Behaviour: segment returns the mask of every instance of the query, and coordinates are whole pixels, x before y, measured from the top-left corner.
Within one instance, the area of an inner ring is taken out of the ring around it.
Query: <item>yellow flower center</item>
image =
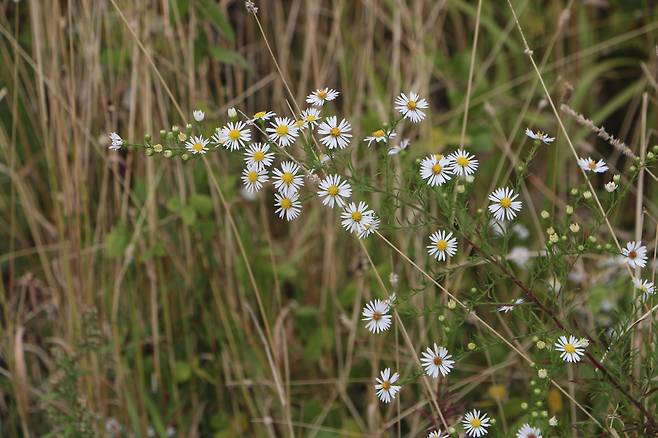
[[[339,137],[341,133],[340,129],[336,127],[335,127],[330,130],[330,135],[334,137]]]
[[[638,256],[637,255],[636,251],[633,250],[628,253],[628,258],[633,259],[634,259]]]
[[[296,120],[295,122],[295,126],[298,127],[298,128],[303,126],[304,125],[304,121],[302,120]]]
[[[249,182],[254,183],[258,180],[258,173],[255,171],[251,171],[250,173],[249,171],[248,178]]]
[[[280,204],[281,208],[285,210],[289,209],[292,205],[292,203],[289,198],[283,198],[280,202]]]
[[[576,351],[575,347],[572,344],[568,343],[566,345],[565,343],[564,349],[566,353],[575,353]]]
[[[385,133],[384,131],[380,129],[381,130],[374,131],[372,134],[373,137],[378,138],[384,137]]]
[[[265,116],[266,114],[266,112],[264,111],[260,111],[256,113],[255,112],[254,117],[255,119],[259,119]]]
[[[312,123],[316,121],[317,119],[316,115],[310,114],[306,116],[306,121],[310,123]]]
[[[193,148],[194,151],[199,152],[203,151],[204,147],[204,146],[202,143],[198,142],[196,143],[194,143]]]
[[[328,194],[333,197],[335,197],[339,192],[339,190],[337,186],[335,185],[331,185],[327,190]]]
[[[260,151],[256,151],[253,156],[253,161],[258,162],[262,161],[265,157],[265,153],[264,152],[259,150]]]
[[[327,97],[328,93],[326,90],[318,90],[317,94],[320,99],[325,99]]]
[[[416,109],[417,103],[416,101],[412,100],[410,100],[407,104],[407,108],[412,111]]]
[[[360,222],[362,218],[362,214],[358,211],[356,211],[351,214],[351,216],[352,220],[356,222]]]
[[[276,134],[278,134],[280,136],[284,136],[288,135],[289,130],[287,125],[279,125],[276,129]]]
[[[436,175],[440,174],[442,170],[442,166],[439,164],[437,163],[432,166],[432,172]]]
[[[294,177],[292,173],[288,172],[287,172],[282,175],[281,180],[287,185],[291,184],[293,180]]]
[[[473,418],[470,422],[470,424],[473,428],[477,428],[481,427],[481,420],[477,418]]]
[[[382,314],[378,312],[374,312],[372,318],[374,321],[378,321],[382,318]]]
[[[506,209],[510,208],[512,202],[510,198],[506,197],[503,197],[500,201],[500,206]]]
[[[470,162],[468,158],[465,156],[460,156],[458,157],[457,157],[456,161],[459,166],[464,167],[468,166]]]
[[[234,141],[240,138],[240,131],[236,129],[231,129],[228,134],[229,138]]]
[[[443,364],[443,359],[439,357],[435,357],[433,361],[434,365],[439,366]]]
[[[592,160],[590,160],[588,164],[589,169],[593,170],[596,169],[596,162]]]
[[[445,251],[447,249],[448,245],[448,243],[444,240],[439,240],[436,244],[437,249],[441,251]]]
[[[391,383],[388,381],[384,381],[382,384],[382,388],[387,391],[391,388]]]

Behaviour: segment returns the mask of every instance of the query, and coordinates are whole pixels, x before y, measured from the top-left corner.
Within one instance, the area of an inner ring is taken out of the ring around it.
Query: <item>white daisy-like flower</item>
[[[449,438],[449,435],[447,434],[443,434],[441,430],[439,428],[438,430],[431,432],[428,434],[427,438]]]
[[[425,113],[421,110],[429,108],[429,105],[425,98],[420,99],[418,94],[415,92],[410,92],[408,97],[405,93],[401,93],[394,101],[395,107],[403,116],[404,118],[408,119],[414,123],[420,123],[425,117]]]
[[[370,210],[365,202],[361,201],[357,204],[352,202],[346,206],[341,214],[341,225],[347,230],[358,235],[362,233],[365,229],[365,226],[371,223],[374,217],[374,212]]]
[[[453,368],[455,361],[451,360],[452,356],[448,352],[446,348],[442,346],[438,346],[434,343],[433,348],[427,347],[425,352],[422,352],[422,357],[420,360],[426,374],[433,378],[437,378],[439,374],[445,377]]]
[[[517,298],[513,303],[508,305],[504,305],[498,308],[498,311],[502,313],[508,313],[514,309],[515,307],[524,303],[524,299],[522,298]]]
[[[556,427],[558,424],[558,419],[554,416],[552,416],[549,420],[548,422],[550,427]]]
[[[308,103],[315,106],[323,106],[325,102],[331,101],[335,99],[339,94],[339,92],[333,89],[329,88],[324,88],[320,89],[317,89],[307,96],[306,101]]]
[[[428,253],[429,255],[435,257],[438,261],[443,261],[447,259],[447,257],[451,257],[455,255],[457,251],[457,239],[453,237],[452,232],[447,232],[443,230],[439,230],[430,235],[430,240],[431,244],[427,245]]]
[[[351,187],[347,181],[343,181],[339,175],[330,175],[320,182],[319,187],[318,195],[322,200],[322,204],[330,206],[332,208],[336,205],[342,208],[345,204],[345,200],[351,196],[352,192]]]
[[[253,165],[257,166],[259,170],[265,169],[271,165],[274,159],[274,154],[269,152],[270,146],[264,143],[253,143],[247,147],[244,154],[244,158],[248,166]]]
[[[366,304],[362,312],[362,320],[367,322],[365,327],[372,333],[376,334],[385,331],[389,329],[392,323],[392,316],[388,314],[390,306],[387,302],[377,299],[376,299]]]
[[[466,434],[471,437],[480,437],[486,435],[491,424],[491,421],[487,414],[476,409],[475,409],[467,413],[462,421],[462,424],[466,431]]]
[[[200,122],[204,120],[205,116],[205,114],[203,111],[199,110],[194,110],[193,113],[193,117],[196,122]]]
[[[637,279],[639,278],[633,278],[632,280],[635,287],[637,289],[643,293],[642,298],[644,301],[651,295],[655,293],[655,287],[653,283],[647,280]]]
[[[565,361],[570,363],[574,363],[579,362],[584,354],[584,349],[582,348],[581,341],[574,337],[570,335],[568,339],[566,336],[560,336],[557,342],[554,343],[556,350],[561,351],[560,357]]]
[[[451,179],[453,174],[453,163],[449,158],[434,154],[428,156],[421,161],[420,166],[420,177],[427,180],[427,184],[433,187],[438,185],[439,186],[443,185]]]
[[[209,140],[204,138],[201,136],[192,136],[186,143],[186,149],[193,154],[205,154],[208,150],[208,146]]]
[[[275,117],[275,119],[266,130],[268,134],[269,139],[277,144],[281,147],[288,147],[294,143],[299,133],[298,128],[295,122],[289,118],[285,117]]]
[[[536,132],[527,128],[526,129],[525,134],[530,138],[534,140],[540,141],[546,144],[548,144],[552,143],[555,139],[554,137],[551,137],[547,134],[540,130],[536,131]]]
[[[450,154],[448,158],[452,161],[452,169],[454,173],[461,176],[465,176],[474,174],[478,167],[478,161],[475,156],[471,154],[463,149],[460,149]]]
[[[237,122],[229,122],[226,126],[219,129],[212,138],[217,145],[221,145],[232,151],[238,150],[251,140],[251,132],[247,125],[243,121]]]
[[[397,134],[393,131],[388,132],[382,129],[374,131],[367,137],[364,140],[370,148],[373,142],[377,143],[382,142],[386,143],[390,139],[395,138]]]
[[[538,428],[532,427],[528,424],[524,424],[516,434],[516,438],[542,438],[542,436],[541,432]]]
[[[255,192],[260,191],[264,183],[268,181],[269,178],[265,169],[259,169],[257,165],[252,164],[247,166],[242,173],[242,178],[245,188],[249,192]]]
[[[393,156],[398,154],[409,146],[410,142],[411,141],[407,138],[403,138],[398,144],[394,146],[389,149],[388,154],[389,156]]]
[[[646,266],[647,254],[647,248],[641,244],[641,242],[632,241],[627,243],[625,248],[622,249],[622,257],[624,262],[630,267],[634,269],[640,267],[638,268],[643,268]]]
[[[585,171],[590,171],[596,173],[601,173],[605,172],[609,169],[605,162],[601,159],[595,162],[592,158],[578,158],[578,165]]]
[[[392,376],[390,368],[387,368],[380,372],[380,378],[376,378],[375,390],[377,395],[382,402],[387,403],[394,399],[402,387],[394,384],[399,380],[399,375],[396,371]]]
[[[373,213],[370,217],[370,219],[363,224],[363,228],[358,234],[358,239],[363,239],[369,236],[379,229],[380,223],[380,219]]]
[[[321,112],[319,108],[315,107],[311,107],[303,110],[300,116],[304,124],[304,127],[314,128],[317,124],[321,118]]]
[[[252,124],[258,121],[266,121],[275,116],[276,115],[274,112],[270,111],[259,111],[254,114],[248,122],[250,124]]]
[[[604,185],[605,190],[610,193],[614,192],[618,187],[618,186],[614,181],[610,181]]]
[[[345,119],[342,119],[339,124],[336,116],[331,116],[318,126],[318,134],[323,136],[320,140],[321,143],[330,149],[338,148],[343,149],[349,145],[352,134],[350,134],[352,127]]]
[[[275,188],[283,195],[290,195],[297,192],[304,184],[304,180],[302,175],[298,175],[299,165],[291,161],[286,161],[281,164],[281,169],[273,169],[274,176],[273,180]]]
[[[290,221],[296,219],[299,215],[301,211],[301,204],[298,199],[299,197],[298,193],[295,192],[285,195],[278,193],[275,194],[275,200],[276,214],[278,214],[279,218],[285,218],[285,220]]]
[[[514,193],[512,189],[508,188],[498,188],[487,198],[492,202],[488,208],[496,220],[500,221],[507,220],[513,220],[516,216],[517,212],[522,208],[522,201],[514,201],[519,195]]]
[[[110,150],[117,150],[121,148],[123,144],[123,140],[116,132],[112,132],[108,135],[111,141],[111,143],[109,147]]]

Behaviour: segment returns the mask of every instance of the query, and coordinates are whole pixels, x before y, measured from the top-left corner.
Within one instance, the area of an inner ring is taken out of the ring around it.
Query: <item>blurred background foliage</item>
[[[115,130],[131,142],[187,122],[194,108],[204,109],[209,120],[222,120],[232,105],[249,114],[268,109],[289,114],[287,94],[256,24],[239,0],[25,0],[0,3],[0,260],[2,272],[2,335],[0,347],[0,435],[5,436],[214,436],[359,436],[388,429],[395,435],[396,408],[379,406],[371,386],[375,374],[394,359],[413,366],[407,352],[392,354],[398,342],[392,333],[380,339],[367,336],[357,316],[365,299],[383,295],[357,241],[339,229],[335,212],[328,213],[317,201],[306,201],[301,219],[289,224],[275,219],[270,192],[248,200],[240,192],[240,154],[212,153],[208,164],[149,158],[139,153],[107,151],[106,133]],[[257,2],[263,30],[298,103],[311,90],[326,85],[342,91],[335,110],[353,122],[357,140],[391,117],[393,96],[409,89],[420,90],[432,103],[428,122],[405,131],[413,146],[389,166],[401,174],[413,175],[418,158],[459,144],[478,2],[455,0],[267,0]],[[648,94],[647,131],[651,140],[655,124],[657,5],[649,0],[512,1],[553,99],[566,102],[636,150],[642,134],[640,119],[643,92]],[[507,173],[496,171],[500,159],[521,153],[526,125],[557,134],[557,147],[542,149],[532,164],[528,186],[536,208],[560,209],[579,176],[530,65],[506,2],[483,2],[466,144],[482,161],[473,198],[483,204],[489,186],[503,181]],[[533,372],[470,326],[465,315],[454,315],[455,339],[492,344],[487,354],[471,355],[450,389],[453,409],[476,405],[516,422]],[[400,294],[411,296],[404,320],[413,339],[424,346],[438,329],[427,322],[445,309],[446,300],[382,242],[370,239],[366,244],[383,279],[393,271],[400,276]],[[630,164],[620,152],[565,116],[579,154],[604,157],[620,173]],[[353,142],[350,155],[356,171],[385,184],[385,155]],[[390,222],[383,229],[413,259],[434,269],[424,252],[425,231],[414,232]],[[262,316],[225,209],[208,175],[211,168],[226,198],[260,290],[266,321]],[[620,238],[631,238],[635,219],[632,199],[611,217]],[[419,435],[431,424],[421,408],[402,422],[401,432]],[[551,392],[550,411],[570,422],[565,400]],[[478,285],[477,269],[450,283],[459,290]],[[604,289],[592,289],[592,306],[583,312],[594,319],[602,305]],[[377,211],[393,210],[384,195],[363,194]],[[611,407],[594,395],[593,408],[603,419]],[[651,191],[647,191],[646,211],[656,218]],[[503,324],[493,312],[482,312],[497,328]],[[519,294],[511,289],[496,298],[508,301]],[[533,331],[519,321],[514,334]],[[185,116],[181,117],[159,74]],[[489,373],[490,364],[502,364],[500,372]]]

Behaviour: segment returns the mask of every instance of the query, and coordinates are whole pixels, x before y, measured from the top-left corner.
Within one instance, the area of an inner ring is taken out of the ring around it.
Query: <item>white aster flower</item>
[[[536,131],[536,132],[531,130],[528,128],[526,128],[525,134],[530,138],[534,140],[540,141],[546,144],[549,144],[553,142],[555,138],[551,137],[547,134],[540,130]]]
[[[266,130],[268,134],[269,139],[277,144],[281,147],[287,147],[291,145],[295,142],[298,135],[298,128],[295,122],[289,118],[285,117],[275,117],[275,119]]]
[[[578,158],[578,165],[585,171],[589,171],[597,173],[602,173],[608,170],[608,167],[605,162],[601,159],[598,162],[593,160],[592,158]]]
[[[248,146],[244,154],[244,158],[248,166],[253,165],[257,166],[259,170],[265,169],[271,165],[274,159],[274,154],[268,152],[270,147],[268,144],[262,143],[254,143]]]
[[[229,109],[228,107],[227,114],[230,119],[232,119],[237,118],[238,114],[237,109],[236,111],[235,107],[230,107]]]
[[[618,186],[614,181],[610,181],[604,185],[605,190],[610,193],[614,192],[618,187]]]
[[[550,427],[556,427],[558,424],[558,419],[554,416],[552,416],[549,420],[548,422]]]
[[[401,386],[394,384],[399,380],[399,375],[396,371],[392,376],[390,368],[387,368],[381,371],[380,378],[376,378],[375,390],[377,395],[382,402],[387,403],[394,399],[397,394],[400,390]]]
[[[457,251],[457,241],[455,237],[453,237],[452,232],[447,232],[443,230],[439,230],[430,235],[430,240],[431,244],[427,245],[428,253],[429,255],[435,257],[438,261],[443,261],[455,255]]]
[[[403,138],[398,144],[394,146],[389,149],[388,154],[390,156],[396,155],[398,154],[409,146],[410,142],[411,141],[407,138]]]
[[[201,122],[203,121],[205,117],[205,113],[203,111],[199,110],[194,110],[193,113],[193,117],[196,122]]]
[[[565,336],[560,336],[557,342],[554,343],[556,350],[561,351],[560,357],[565,361],[571,363],[579,362],[584,354],[584,349],[582,348],[581,341],[573,336],[569,336],[569,339]]]
[[[524,303],[524,299],[522,298],[517,298],[513,303],[508,305],[504,305],[498,308],[498,311],[504,313],[508,313],[514,309],[515,307]]]
[[[285,220],[290,221],[296,219],[299,215],[301,211],[301,204],[298,199],[299,197],[298,193],[295,192],[285,195],[278,193],[275,194],[275,200],[276,214],[278,214],[279,218],[285,218]]]
[[[251,140],[251,134],[250,130],[244,122],[241,121],[237,122],[230,122],[224,127],[218,129],[212,139],[218,145],[222,145],[227,149],[233,151],[240,149]]]
[[[516,438],[542,438],[541,432],[538,428],[532,427],[528,424],[524,424],[516,434]]]
[[[514,201],[519,195],[514,193],[512,189],[506,188],[498,188],[487,198],[493,203],[488,206],[489,210],[498,221],[511,220],[515,218],[517,213],[522,207],[522,201]]]
[[[439,429],[437,430],[432,432],[428,434],[427,438],[449,438],[449,435],[447,434],[443,434],[441,430]]]
[[[319,108],[312,107],[307,109],[303,110],[300,116],[303,123],[304,123],[304,127],[314,128],[317,124],[321,118],[321,112]]]
[[[426,374],[433,378],[437,378],[439,374],[445,377],[453,368],[455,361],[451,360],[452,356],[448,354],[448,350],[445,348],[434,343],[433,348],[427,347],[425,352],[422,352],[422,357],[420,360]]]
[[[640,267],[638,268],[643,268],[646,266],[647,254],[647,248],[641,244],[641,242],[632,241],[627,243],[625,248],[622,249],[622,253],[623,261],[630,267],[634,269]]]
[[[186,143],[186,149],[193,154],[205,154],[208,150],[208,146],[209,140],[204,138],[201,136],[192,136]]]
[[[281,164],[281,169],[274,169],[274,187],[283,195],[290,195],[297,192],[304,184],[303,176],[297,174],[300,166],[291,161],[286,161]]]
[[[123,140],[116,132],[112,132],[108,135],[111,141],[111,143],[109,147],[110,150],[117,150],[121,148],[123,144]]]
[[[367,137],[364,140],[370,148],[373,142],[377,143],[382,142],[387,143],[389,139],[395,138],[397,134],[393,131],[387,132],[382,129],[374,131]]]
[[[260,112],[256,112],[248,122],[250,124],[252,124],[258,121],[264,121],[268,120],[276,115],[274,112],[270,111],[258,111]]]
[[[358,239],[363,239],[369,236],[379,229],[380,223],[380,219],[373,213],[370,217],[368,221],[364,222],[362,229],[358,234]]]
[[[475,156],[471,154],[463,149],[460,149],[450,154],[448,158],[452,161],[453,166],[452,168],[454,173],[461,176],[465,176],[474,174],[478,167],[478,161]]]
[[[330,206],[332,208],[336,205],[342,208],[345,204],[345,200],[351,196],[352,192],[351,186],[345,181],[343,181],[339,175],[330,175],[320,182],[319,187],[318,195],[322,200],[322,204]]]
[[[308,103],[315,106],[323,106],[325,102],[331,101],[335,99],[339,94],[339,92],[333,89],[329,88],[324,88],[320,89],[317,89],[307,96],[306,101]]]
[[[451,179],[453,174],[453,164],[450,159],[441,155],[433,155],[428,156],[421,161],[420,166],[420,176],[427,181],[428,185],[433,187],[438,185],[439,186],[443,185]]]
[[[252,164],[247,166],[242,173],[242,178],[245,188],[249,192],[256,192],[260,190],[265,182],[267,182],[269,178],[265,169],[259,169],[257,165]]]
[[[462,424],[466,430],[466,434],[470,437],[480,437],[486,435],[491,424],[491,420],[490,419],[485,412],[481,412],[475,409],[467,413],[462,421]]]
[[[341,225],[347,230],[358,235],[362,233],[365,229],[365,226],[371,223],[374,217],[374,212],[370,210],[365,202],[361,201],[358,205],[353,202],[347,205],[341,214]]]
[[[392,323],[392,316],[388,314],[391,306],[385,301],[376,299],[366,304],[362,312],[362,320],[367,322],[366,327],[370,332],[376,334],[388,330]]]
[[[330,149],[338,148],[343,149],[349,145],[352,135],[350,134],[352,127],[344,118],[338,123],[336,116],[331,116],[318,126],[318,134],[323,136],[320,140],[321,143]]]
[[[414,123],[420,123],[425,117],[425,113],[421,110],[429,108],[429,105],[425,98],[420,99],[418,94],[414,92],[410,92],[408,97],[405,93],[401,93],[394,101],[395,107],[403,116],[404,118],[408,119]]]
[[[643,293],[642,298],[644,301],[651,295],[655,293],[655,287],[653,283],[647,280],[637,279],[639,278],[633,278],[632,280],[635,287],[637,289]]]

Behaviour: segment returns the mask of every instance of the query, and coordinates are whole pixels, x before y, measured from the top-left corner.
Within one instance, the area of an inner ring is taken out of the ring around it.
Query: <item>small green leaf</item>
[[[122,256],[130,242],[130,235],[126,227],[123,223],[118,223],[109,234],[106,239],[105,246],[107,256],[111,258],[116,258]]]
[[[181,383],[189,380],[192,374],[192,370],[190,366],[185,362],[176,362],[175,367],[175,378],[177,382]]]
[[[196,211],[193,206],[189,205],[187,205],[182,208],[180,212],[182,220],[186,225],[191,226],[195,224],[197,220],[197,216]]]
[[[235,33],[224,13],[212,0],[198,0],[195,4],[197,7],[198,11],[202,17],[207,17],[218,27],[221,32],[229,41],[234,42],[235,40]]]
[[[239,53],[235,51],[217,46],[213,46],[209,49],[212,56],[218,61],[225,64],[237,66],[242,68],[246,70],[251,70],[251,67],[247,60]]]
[[[211,197],[203,194],[195,193],[190,198],[190,203],[198,213],[202,215],[206,215],[211,213],[213,209],[213,203]]]

